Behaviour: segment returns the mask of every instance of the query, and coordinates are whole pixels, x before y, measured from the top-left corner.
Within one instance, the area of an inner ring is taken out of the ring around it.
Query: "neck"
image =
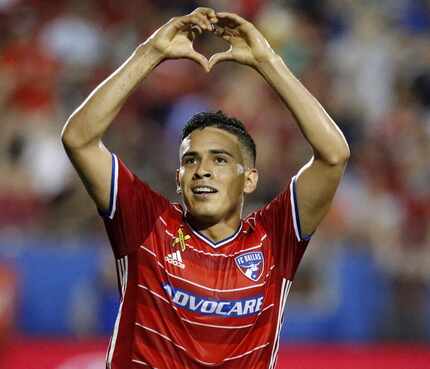
[[[217,242],[227,238],[235,233],[239,227],[240,223],[241,223],[240,214],[239,214],[233,218],[226,221],[222,221],[214,223],[197,220],[189,214],[187,216],[187,220],[192,227],[214,242]]]

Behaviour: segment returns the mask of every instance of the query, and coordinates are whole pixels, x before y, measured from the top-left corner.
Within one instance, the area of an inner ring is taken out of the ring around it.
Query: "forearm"
[[[161,56],[150,47],[144,44],[137,48],[133,54],[112,74],[96,88],[68,119],[63,129],[62,135],[62,139],[65,145],[69,148],[79,148],[99,141],[118,113],[131,93],[136,87],[162,60]]]
[[[345,162],[349,156],[349,148],[344,136],[339,128],[316,99],[312,96],[296,77],[291,72],[279,56],[274,56],[263,63],[260,63],[257,69],[265,79],[278,94],[287,107],[292,113],[296,120],[300,129],[305,137],[312,147],[316,158],[325,162],[331,165],[335,165]]]

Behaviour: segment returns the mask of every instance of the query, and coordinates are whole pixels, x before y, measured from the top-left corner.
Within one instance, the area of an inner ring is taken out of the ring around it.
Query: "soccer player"
[[[349,148],[342,133],[316,100],[294,76],[258,30],[251,23],[232,13],[218,13],[208,8],[199,8],[188,15],[174,18],[160,28],[145,42],[139,46],[124,64],[94,90],[68,120],[62,134],[63,143],[70,158],[103,217],[117,263],[122,292],[120,308],[107,354],[107,367],[112,369],[147,368],[170,369],[229,368],[266,369],[275,367],[286,301],[296,270],[311,236],[328,210],[349,158]],[[264,77],[294,116],[301,131],[313,149],[313,157],[291,180],[287,188],[267,205],[242,219],[241,214],[245,195],[253,192],[257,186],[258,174],[255,167],[256,151],[254,142],[241,122],[222,113],[199,113],[185,125],[179,150],[180,166],[176,174],[177,187],[184,204],[172,203],[134,175],[118,157],[108,151],[100,140],[133,89],[159,64],[166,59],[190,58],[208,71],[219,62],[228,60],[252,67]],[[193,49],[192,41],[195,35],[205,31],[214,33],[231,44],[230,50],[212,56],[209,61]]]

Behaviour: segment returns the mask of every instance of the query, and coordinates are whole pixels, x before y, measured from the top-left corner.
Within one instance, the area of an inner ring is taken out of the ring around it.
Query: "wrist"
[[[283,59],[277,54],[274,52],[270,53],[269,53],[262,58],[257,59],[256,67],[260,73],[268,72],[281,65],[284,65]]]
[[[133,58],[134,58],[140,61],[141,60],[148,64],[153,68],[154,68],[165,59],[165,55],[152,45],[150,42],[146,41],[138,46],[133,53]]]
[[[284,77],[295,79],[292,73],[282,58],[282,57],[274,53],[271,57],[266,59],[258,64],[257,71],[269,82],[279,78],[282,74]]]

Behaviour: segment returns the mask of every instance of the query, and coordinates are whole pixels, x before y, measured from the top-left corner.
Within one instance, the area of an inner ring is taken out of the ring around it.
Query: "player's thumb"
[[[192,60],[202,66],[206,72],[209,72],[209,63],[206,57],[199,53],[193,50],[188,54],[188,58],[191,60]]]
[[[228,51],[217,53],[211,56],[208,63],[209,67],[209,71],[210,70],[219,62],[233,60],[231,50],[228,50]]]

